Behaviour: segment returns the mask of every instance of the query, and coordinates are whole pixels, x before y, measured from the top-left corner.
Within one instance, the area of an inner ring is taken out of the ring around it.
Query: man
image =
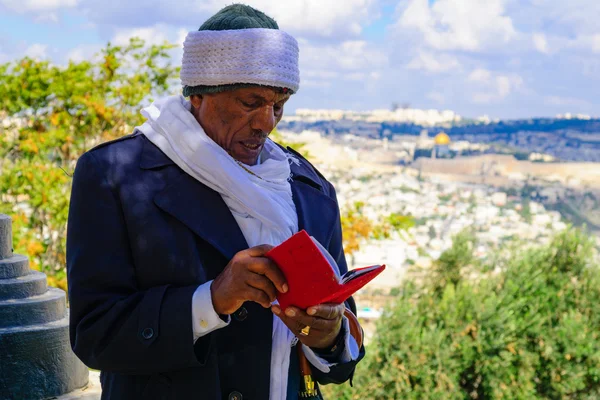
[[[282,311],[275,302],[277,293],[289,289],[283,275],[264,253],[303,228],[331,254],[342,274],[347,270],[343,252],[339,211],[333,186],[299,155],[283,149],[266,138],[282,117],[284,104],[299,87],[298,46],[294,38],[279,30],[275,21],[256,9],[238,4],[223,9],[186,37],[181,75],[185,95],[162,98],[142,111],[148,120],[131,135],[96,148],[81,156],[75,172],[68,227],[67,256],[73,351],[90,367],[101,370],[103,399],[292,399],[321,396],[312,382],[340,384],[351,378],[356,364],[365,354],[351,314],[345,314],[346,306],[356,313],[352,300],[345,305],[325,304],[302,310],[292,307]]]

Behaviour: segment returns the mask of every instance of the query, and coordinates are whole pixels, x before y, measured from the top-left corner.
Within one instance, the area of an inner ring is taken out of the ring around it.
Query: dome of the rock
[[[435,136],[434,141],[435,145],[440,146],[445,146],[449,145],[451,141],[449,136],[446,133],[442,132]]]

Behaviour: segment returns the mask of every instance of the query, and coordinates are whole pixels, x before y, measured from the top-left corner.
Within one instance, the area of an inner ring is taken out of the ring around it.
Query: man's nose
[[[276,119],[273,107],[271,106],[264,106],[255,116],[252,122],[251,127],[256,130],[259,130],[263,132],[268,135],[272,132],[276,125]]]

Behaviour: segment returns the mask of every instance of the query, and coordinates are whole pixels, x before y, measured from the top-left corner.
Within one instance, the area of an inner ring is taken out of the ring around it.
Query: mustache
[[[252,137],[256,137],[262,140],[264,140],[269,136],[270,132],[265,132],[261,130],[253,130],[252,135]]]

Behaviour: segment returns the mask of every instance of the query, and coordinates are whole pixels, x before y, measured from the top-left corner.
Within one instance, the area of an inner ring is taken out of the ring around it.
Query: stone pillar
[[[30,269],[27,257],[13,253],[11,218],[0,213],[0,399],[14,400],[27,399],[36,400],[58,396],[85,386],[88,382],[88,369],[76,357],[72,352],[69,341],[69,323],[64,290],[47,287],[45,274]]]

